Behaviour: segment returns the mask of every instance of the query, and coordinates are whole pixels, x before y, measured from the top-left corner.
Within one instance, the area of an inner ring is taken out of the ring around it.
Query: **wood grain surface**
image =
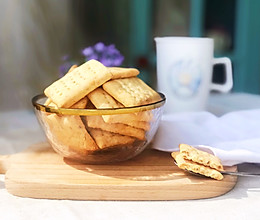
[[[169,153],[148,149],[133,159],[123,162],[106,165],[91,165],[83,164],[65,159],[60,156],[53,151],[49,144],[45,143],[40,143],[29,148],[26,151],[7,157],[0,156],[0,167],[2,167],[2,172],[6,171],[5,181],[5,185],[8,192],[14,195],[22,197],[57,199],[86,200],[184,200],[210,198],[222,195],[229,191],[235,186],[237,179],[235,176],[227,176],[221,181],[195,176],[181,170],[175,165]],[[228,170],[235,170],[237,167],[229,167]]]

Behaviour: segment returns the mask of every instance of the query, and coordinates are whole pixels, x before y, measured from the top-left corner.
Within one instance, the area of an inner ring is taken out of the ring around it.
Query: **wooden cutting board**
[[[45,143],[40,143],[29,148],[25,151],[11,156],[0,156],[0,172],[5,173],[5,185],[8,192],[16,196],[36,198],[59,199],[86,200],[182,200],[210,198],[222,195],[231,190],[236,185],[237,177],[231,176],[227,176],[221,181],[195,176],[181,170],[175,165],[169,153],[161,152],[149,149],[133,159],[124,162],[107,165],[90,165],[82,164],[64,159],[53,151],[49,144]],[[237,167],[229,167],[228,170],[235,170]]]

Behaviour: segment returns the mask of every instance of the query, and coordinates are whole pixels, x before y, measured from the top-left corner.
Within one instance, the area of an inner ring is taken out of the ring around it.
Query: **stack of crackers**
[[[185,144],[180,144],[179,147],[180,151],[178,152],[174,152],[170,155],[174,158],[176,162],[178,167],[185,170],[191,171],[195,173],[198,173],[205,176],[210,177],[217,180],[222,180],[223,178],[223,174],[222,176],[221,171],[223,171],[223,167],[221,163],[220,159],[213,155],[203,151],[197,149],[189,145]]]
[[[56,81],[43,91],[48,98],[44,104],[55,108],[90,109],[122,108],[143,105],[162,100],[159,94],[137,77],[139,73],[138,69],[132,68],[106,67],[101,63],[95,60],[91,60],[79,66],[72,66],[68,73],[63,77]],[[43,122],[47,128],[47,135],[56,151],[63,154],[67,152],[68,157],[73,153],[83,156],[97,150],[109,148],[117,146],[130,146],[136,141],[146,142],[146,134],[150,129],[150,123],[153,119],[152,112],[146,111],[129,114],[101,115],[91,116],[69,115],[63,115],[43,113]]]

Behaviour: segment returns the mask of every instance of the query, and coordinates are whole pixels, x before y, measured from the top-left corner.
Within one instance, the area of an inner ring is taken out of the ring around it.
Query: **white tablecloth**
[[[147,219],[151,220],[156,219],[224,219],[259,219],[260,213],[259,205],[260,203],[260,179],[247,177],[239,178],[237,185],[233,190],[226,194],[217,198],[188,201],[144,201],[140,202],[124,201],[81,201],[59,200],[35,199],[17,197],[10,194],[6,191],[4,183],[4,175],[0,175],[0,219],[7,220],[11,219],[13,220],[26,219],[24,220],[44,219],[111,219],[115,220],[120,219]],[[0,154],[14,153],[22,150],[31,144],[46,140],[36,120],[33,112],[23,111],[14,112],[0,113]],[[247,169],[260,171],[260,167],[253,165],[241,165],[240,169]]]

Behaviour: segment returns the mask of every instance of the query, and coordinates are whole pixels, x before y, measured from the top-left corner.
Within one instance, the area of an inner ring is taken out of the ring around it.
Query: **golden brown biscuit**
[[[122,146],[131,144],[136,140],[132,137],[117,134],[111,132],[105,131],[99,129],[89,128],[89,132],[96,142],[99,148],[102,149],[111,147]]]
[[[45,102],[44,105],[48,106],[53,105],[51,104],[52,102],[50,98],[47,98]],[[53,103],[53,104],[55,104]],[[55,105],[55,106],[57,106]]]
[[[130,68],[114,67],[108,67],[108,68],[112,74],[112,79],[115,79],[124,78],[137,76],[139,74],[139,70],[138,70],[135,68]]]
[[[50,98],[47,98],[46,103],[45,101],[44,105],[56,107],[57,109],[57,106],[52,102]],[[72,72],[76,67],[77,69],[77,65],[72,65],[68,71],[67,73]]]
[[[84,125],[79,116],[73,116],[75,115],[68,116],[52,114],[50,115],[43,113],[43,117],[44,117],[47,124],[47,134],[48,138],[52,140],[59,149],[67,145],[67,149],[62,149],[70,153],[76,152],[82,155],[87,155],[88,153],[98,149],[98,147],[95,142],[86,130]]]
[[[120,120],[118,121],[120,122],[116,122],[116,120],[115,120],[112,122],[111,123],[120,123],[128,125],[132,127],[138,128],[142,129],[146,131],[150,130],[150,126],[151,127],[149,122],[145,121],[141,121],[140,119],[140,121],[134,120],[123,121],[123,119],[122,119]]]
[[[218,171],[209,167],[197,163],[190,160],[185,159],[181,153],[178,152],[174,152],[170,155],[176,160],[177,164],[178,167],[184,170],[192,171],[192,172],[201,174],[205,176],[210,177],[217,180],[221,180],[223,179],[223,175]]]
[[[88,94],[87,96],[93,104],[97,109],[118,108],[120,108],[124,106],[118,102],[106,92],[101,88],[98,88]]]
[[[83,98],[71,106],[70,108],[75,109],[85,109],[87,105],[88,101],[88,98],[87,97],[83,97]]]
[[[129,125],[133,127],[140,128],[145,130],[149,130],[151,125],[147,122],[151,120],[151,114],[148,114],[148,112],[143,113],[141,112],[139,113],[128,114],[112,115],[102,115],[103,120],[108,123],[121,123]],[[111,96],[105,91],[101,88],[98,88],[88,94],[88,97],[93,104],[97,109],[116,108],[122,108],[123,106],[122,104],[118,102]]]
[[[73,109],[82,109],[86,108],[88,102],[88,98],[86,97],[83,98],[74,104],[69,108]],[[48,99],[47,99],[45,103],[45,105],[53,107],[57,109],[58,108],[57,105],[50,101],[52,100]]]
[[[86,116],[86,123],[88,127],[93,128],[97,128],[114,133],[129,136],[134,137],[140,140],[145,140],[145,131],[142,129],[135,128],[127,125],[126,124],[116,123],[110,124],[112,123],[107,123],[103,120],[101,116]]]
[[[221,171],[223,171],[223,167],[219,159],[215,156],[206,152],[199,150],[189,145],[185,144],[179,144],[180,152],[183,156],[186,159],[191,160],[194,162],[205,165],[218,170]]]
[[[111,80],[103,84],[103,89],[115,99],[126,107],[129,107],[143,105],[155,102],[161,100],[161,98],[159,94],[146,84],[140,79],[136,77],[130,77],[132,78],[127,78]]]
[[[68,71],[68,73],[71,72],[79,66],[75,65],[72,65]]]
[[[112,75],[108,69],[104,65],[99,62],[95,60],[90,60],[78,67],[61,78],[52,84],[44,90],[45,95],[49,98],[59,107],[69,108],[70,107],[89,93],[100,86],[104,83],[112,78]]]

